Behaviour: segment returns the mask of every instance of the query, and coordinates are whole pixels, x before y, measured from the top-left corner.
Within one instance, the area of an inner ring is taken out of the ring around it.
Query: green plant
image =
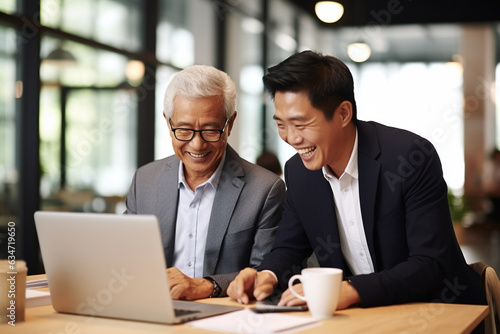
[[[468,211],[467,207],[464,200],[462,196],[456,196],[452,191],[448,190],[447,196],[451,217],[453,222],[462,222],[464,218]]]

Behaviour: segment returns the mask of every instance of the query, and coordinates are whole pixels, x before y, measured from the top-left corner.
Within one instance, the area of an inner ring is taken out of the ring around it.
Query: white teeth
[[[311,156],[315,149],[315,147],[308,147],[310,148],[298,149],[297,148],[297,152],[301,155],[306,157]]]
[[[207,154],[208,153],[203,154],[199,154],[189,153],[192,157],[196,158],[200,158],[206,156]]]
[[[300,155],[307,157],[311,155],[313,155],[312,154],[316,148],[314,147],[309,147],[305,148],[302,148],[297,150],[297,153],[298,151]]]

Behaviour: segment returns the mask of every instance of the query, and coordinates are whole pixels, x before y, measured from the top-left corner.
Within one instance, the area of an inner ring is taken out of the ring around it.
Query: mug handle
[[[304,301],[306,301],[306,300],[305,296],[299,295],[293,288],[293,283],[296,279],[297,280],[301,281],[302,275],[296,274],[291,277],[288,283],[289,290],[291,291],[293,295],[300,299]]]

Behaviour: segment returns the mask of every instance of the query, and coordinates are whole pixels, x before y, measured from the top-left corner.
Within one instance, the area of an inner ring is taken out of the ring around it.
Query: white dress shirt
[[[358,157],[358,134],[356,130],[356,136],[354,146],[349,161],[343,174],[338,178],[334,176],[328,166],[324,166],[322,170],[326,179],[329,183],[333,192],[336,213],[342,253],[353,275],[366,274],[374,272],[373,263],[369,252],[362,219],[359,192]]]
[[[195,278],[203,277],[204,259],[209,222],[217,187],[225,159],[225,152],[217,169],[208,180],[195,188],[194,192],[190,189],[184,177],[182,160],[180,163],[179,170],[179,200],[177,210],[177,215],[174,252],[173,259],[173,266],[178,268],[181,272],[190,277]]]

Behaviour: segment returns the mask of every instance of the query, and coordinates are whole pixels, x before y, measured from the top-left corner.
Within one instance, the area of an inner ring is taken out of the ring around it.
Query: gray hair
[[[164,114],[167,118],[171,118],[173,114],[173,110],[174,100],[176,96],[180,96],[192,99],[218,96],[224,99],[224,109],[227,120],[235,113],[236,101],[236,92],[235,85],[231,78],[224,72],[217,69],[211,66],[201,65],[193,65],[188,67],[176,74],[166,89],[164,100]]]

